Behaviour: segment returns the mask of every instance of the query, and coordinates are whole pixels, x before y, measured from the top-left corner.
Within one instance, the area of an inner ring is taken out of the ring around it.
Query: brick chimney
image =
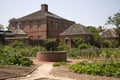
[[[48,5],[46,4],[42,4],[41,6],[41,10],[45,12],[48,12]]]

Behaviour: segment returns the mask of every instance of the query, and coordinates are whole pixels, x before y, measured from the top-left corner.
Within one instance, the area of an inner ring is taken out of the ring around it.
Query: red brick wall
[[[54,52],[37,52],[37,59],[40,61],[47,61],[54,62],[63,61],[67,61],[67,52],[63,52],[58,51]]]
[[[74,23],[75,22],[65,20],[61,20],[52,18],[46,18],[48,19],[44,19],[33,21],[27,21],[21,22],[21,28],[27,33],[28,37],[32,38],[33,39],[39,39],[37,38],[41,39],[54,38],[59,38],[59,34],[62,32]],[[17,26],[17,22],[12,22],[10,25],[11,31],[14,32]]]
[[[48,18],[47,21],[47,38],[59,38],[59,34],[68,28],[73,24],[74,24],[74,22],[65,20],[61,20],[52,18]]]

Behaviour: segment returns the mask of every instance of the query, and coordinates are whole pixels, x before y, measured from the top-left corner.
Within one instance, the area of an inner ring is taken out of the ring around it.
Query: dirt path
[[[53,67],[52,64],[41,64],[34,72],[30,74],[25,77],[17,78],[7,79],[10,80],[72,80],[72,79],[61,77],[54,77],[54,76],[50,74],[50,70],[51,71]],[[42,79],[45,78],[47,79]]]

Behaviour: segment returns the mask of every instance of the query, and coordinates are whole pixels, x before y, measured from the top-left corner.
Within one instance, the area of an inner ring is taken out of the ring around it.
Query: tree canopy
[[[120,11],[116,13],[111,16],[108,17],[107,24],[111,24],[117,26],[115,27],[120,27]]]
[[[96,27],[92,26],[88,26],[87,29],[91,31],[93,34],[91,42],[91,45],[93,45],[97,47],[100,47],[101,45],[101,39],[99,35],[99,31]]]
[[[112,15],[114,16],[109,16],[107,22],[107,24],[111,24],[116,26],[117,27],[116,31],[119,37],[119,45],[120,43],[120,11],[114,14]]]
[[[3,30],[4,28],[4,27],[1,23],[0,25],[0,30]]]

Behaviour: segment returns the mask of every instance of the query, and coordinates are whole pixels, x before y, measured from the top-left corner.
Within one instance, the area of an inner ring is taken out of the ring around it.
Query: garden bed
[[[54,67],[50,73],[51,74],[58,77],[64,77],[71,78],[75,80],[120,80],[120,78],[109,77],[101,76],[94,76],[83,74],[79,74],[72,72],[69,68],[69,66],[61,66],[57,67]]]
[[[20,77],[25,76],[33,71],[38,67],[36,66],[29,66],[31,67],[22,66],[8,65],[0,65],[0,80],[2,80],[10,78]]]

